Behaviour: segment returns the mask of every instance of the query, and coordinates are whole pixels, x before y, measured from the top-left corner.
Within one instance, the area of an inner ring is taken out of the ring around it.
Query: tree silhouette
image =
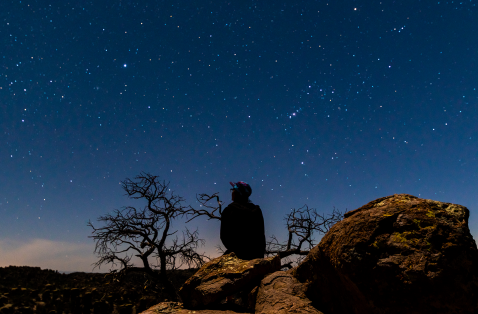
[[[214,219],[221,220],[222,210],[222,203],[219,198],[218,192],[210,195],[203,193],[195,197],[200,204],[201,209],[197,210],[190,206],[187,213],[188,217],[192,217],[186,222],[189,222],[194,219],[200,216],[207,216],[209,220]],[[217,205],[208,203],[215,198]],[[220,214],[218,215],[216,214],[216,210]]]
[[[310,208],[306,205],[298,209],[293,208],[290,213],[288,213],[284,219],[286,222],[286,227],[288,231],[288,236],[286,241],[280,242],[273,234],[266,243],[266,255],[279,255],[281,259],[286,258],[292,255],[299,255],[297,262],[298,263],[303,259],[316,244],[314,236],[315,233],[324,234],[336,223],[343,219],[343,214],[334,207],[332,214],[319,214],[315,208]],[[282,267],[292,268],[292,261],[288,260]]]
[[[343,220],[343,214],[338,210],[334,208],[332,214],[319,214],[315,208],[310,208],[306,205],[298,209],[293,208],[285,217],[287,232],[287,241],[281,242],[273,234],[266,243],[266,255],[279,255],[281,259],[286,259],[286,263],[283,264],[282,267],[292,268],[292,261],[288,258],[293,255],[299,255],[298,262],[302,260],[316,244],[314,235],[319,234],[324,234],[337,222]],[[217,192],[211,195],[205,194],[198,194],[197,199],[200,204],[201,209],[190,208],[187,214],[189,218],[188,222],[200,216],[207,216],[208,220],[213,219],[221,220],[222,208],[222,203]],[[218,249],[222,252],[224,252],[219,245]]]
[[[171,231],[173,220],[186,215],[189,209],[183,205],[184,199],[170,191],[168,183],[159,181],[159,177],[143,172],[132,180],[128,178],[122,182],[122,187],[130,199],[145,200],[147,204],[139,208],[128,206],[99,217],[97,221],[103,223],[102,227],[95,227],[90,220],[87,225],[93,229],[91,238],[96,242],[95,252],[100,259],[94,264],[95,268],[105,264],[110,264],[114,267],[119,266],[121,270],[110,270],[119,279],[132,272],[139,272],[149,275],[151,281],[160,283],[173,302],[179,300],[177,292],[168,277],[167,270],[176,269],[184,265],[188,267],[199,267],[203,265],[208,257],[195,251],[200,245],[204,245],[204,239],[199,239],[198,231],[190,232],[186,227],[181,241],[177,237],[171,238],[177,231]],[[132,261],[133,255],[141,259],[142,267],[136,267]]]

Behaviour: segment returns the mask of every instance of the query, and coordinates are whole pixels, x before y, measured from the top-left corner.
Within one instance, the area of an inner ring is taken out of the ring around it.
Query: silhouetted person
[[[220,234],[221,240],[227,250],[225,254],[234,252],[238,258],[248,260],[264,257],[265,249],[266,245],[264,227],[264,221],[262,212],[259,206],[254,204],[249,200],[252,190],[248,184],[242,181],[235,183],[229,182],[234,187],[231,189],[233,202],[223,210],[221,218],[221,229]]]

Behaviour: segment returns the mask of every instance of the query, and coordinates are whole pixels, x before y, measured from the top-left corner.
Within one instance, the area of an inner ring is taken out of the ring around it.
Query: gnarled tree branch
[[[201,209],[197,210],[190,206],[187,213],[187,217],[189,218],[186,223],[200,216],[207,216],[208,220],[213,219],[221,220],[222,210],[222,203],[219,198],[218,192],[211,195],[205,194],[199,194],[196,198],[200,204],[200,207],[204,207],[206,209]],[[217,205],[213,204],[210,204],[210,200],[216,199]],[[217,211],[219,215],[216,214],[216,210]]]
[[[121,268],[114,271],[116,278],[123,278],[125,274],[132,272],[142,272],[151,276],[153,280],[161,283],[172,301],[178,301],[178,295],[167,276],[167,270],[175,269],[183,265],[198,267],[203,264],[208,257],[196,252],[199,246],[204,244],[204,240],[199,238],[197,230],[192,233],[187,229],[183,234],[182,242],[178,238],[172,239],[172,244],[168,245],[170,239],[177,231],[171,230],[173,220],[188,214],[190,209],[182,204],[184,199],[170,191],[168,183],[159,181],[159,177],[143,172],[133,180],[127,179],[122,182],[122,186],[129,198],[146,200],[146,205],[139,208],[128,206],[99,217],[97,221],[104,225],[96,228],[90,220],[87,225],[93,229],[91,238],[95,241],[95,252],[100,259],[94,264],[95,268],[105,264]],[[136,267],[132,260],[133,256],[139,257],[143,267]],[[179,266],[175,261],[179,257]]]
[[[298,209],[293,208],[289,214],[284,218],[288,232],[287,240],[281,243],[273,234],[267,242],[266,255],[279,255],[281,259],[286,258],[292,255],[306,256],[312,248],[316,245],[314,237],[315,233],[324,234],[337,222],[343,219],[343,213],[334,208],[332,213],[327,215],[318,213],[315,208],[310,208],[306,205]],[[291,261],[282,266],[291,268]]]

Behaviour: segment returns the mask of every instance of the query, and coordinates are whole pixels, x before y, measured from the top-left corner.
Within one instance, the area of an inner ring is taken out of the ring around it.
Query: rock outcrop
[[[227,310],[223,311],[217,310],[197,310],[193,311],[183,308],[183,304],[178,302],[163,302],[156,305],[139,314],[189,314],[193,313],[198,314],[246,314],[233,311]]]
[[[259,284],[266,274],[274,272],[280,269],[280,258],[277,256],[263,259],[245,260],[238,259],[233,252],[212,260],[201,267],[192,277],[188,279],[180,289],[179,294],[186,308],[191,309],[205,308],[207,306],[212,306],[227,297],[239,292],[246,293]]]
[[[321,314],[323,313],[314,308],[305,293],[306,287],[291,275],[283,271],[278,271],[269,275],[262,280],[258,290],[255,302],[255,314],[284,314],[288,313],[301,314]]]
[[[315,307],[328,314],[343,313],[411,314],[442,313],[477,313],[478,293],[478,250],[468,227],[469,210],[463,206],[418,198],[407,194],[399,194],[378,199],[347,213],[342,221],[334,225],[321,241],[319,245],[312,249],[306,258],[292,273],[300,282],[307,284],[307,295]]]

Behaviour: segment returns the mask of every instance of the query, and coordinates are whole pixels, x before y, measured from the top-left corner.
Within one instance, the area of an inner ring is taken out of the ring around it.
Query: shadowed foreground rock
[[[202,267],[190,278],[186,281],[179,291],[180,295],[185,307],[189,309],[203,308],[218,302],[222,299],[238,292],[250,289],[259,284],[265,275],[276,271],[280,269],[280,259],[278,256],[269,258],[249,260],[242,260],[237,258],[234,253],[231,253],[217,258],[207,263]]]
[[[269,275],[263,279],[259,287],[255,302],[255,314],[284,314],[288,313],[303,314],[309,313],[312,314],[321,314],[323,313],[312,307],[311,302],[307,297],[305,293],[306,289],[304,285],[299,282],[291,275],[283,271],[278,271]]]
[[[374,313],[400,314],[453,313],[460,314],[477,313],[478,291],[478,250],[468,227],[469,210],[464,206],[422,199],[406,194],[400,194],[378,199],[347,213],[342,221],[334,225],[307,257],[292,273],[301,283],[308,283],[307,296],[312,300],[314,307],[328,314],[343,313],[369,314]]]
[[[189,314],[193,313],[198,314],[244,314],[246,313],[241,313],[228,310],[224,311],[214,310],[193,310],[195,311],[184,309],[182,303],[174,302],[163,302],[156,305],[139,314]]]

